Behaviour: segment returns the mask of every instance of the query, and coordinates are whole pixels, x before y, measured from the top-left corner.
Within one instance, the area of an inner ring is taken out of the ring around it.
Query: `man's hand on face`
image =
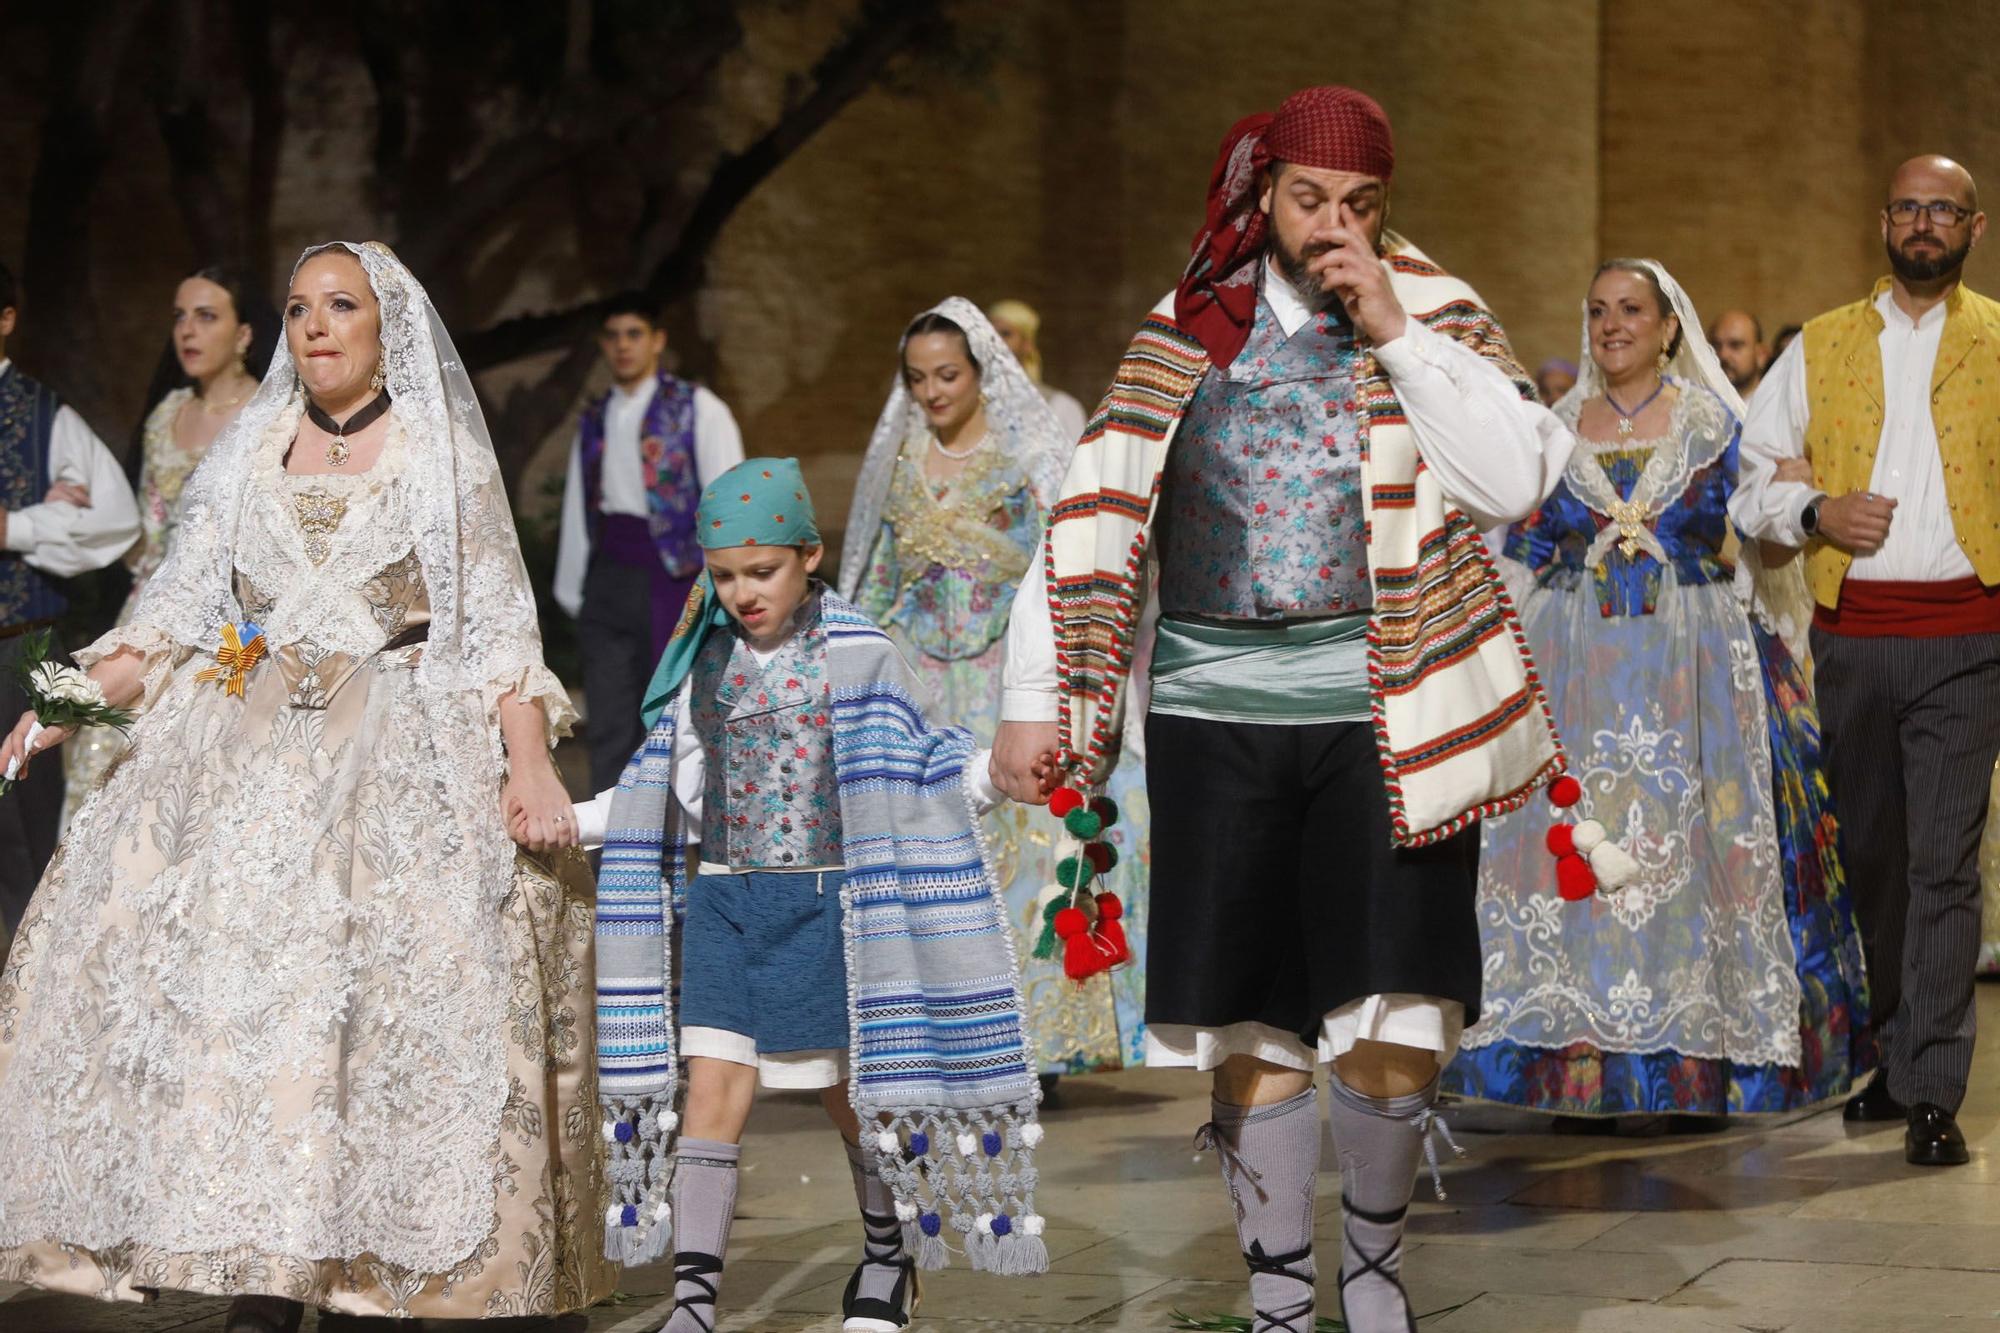
[[[1341,205],[1335,227],[1313,240],[1331,242],[1331,248],[1309,261],[1307,271],[1319,280],[1322,290],[1336,293],[1353,325],[1378,347],[1401,337],[1408,319],[1390,284],[1388,274],[1372,244],[1345,205]]]

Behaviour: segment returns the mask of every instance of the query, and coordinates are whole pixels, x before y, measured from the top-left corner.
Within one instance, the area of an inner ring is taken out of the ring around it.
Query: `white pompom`
[[[900,1141],[895,1131],[883,1130],[878,1133],[877,1140],[877,1150],[884,1155],[891,1155],[897,1153],[900,1148]]]
[[[1639,878],[1642,869],[1629,853],[1615,842],[1606,840],[1595,847],[1589,854],[1589,861],[1593,872],[1602,886],[1617,888],[1631,884]]]
[[[665,1222],[671,1217],[671,1209],[668,1203],[663,1201],[656,1205],[653,1211],[653,1217],[656,1222]]]
[[[1606,842],[1608,835],[1602,824],[1594,819],[1588,819],[1577,822],[1572,832],[1573,845],[1577,853],[1589,857],[1594,849]]]
[[[919,1208],[913,1201],[905,1200],[898,1200],[895,1204],[895,1212],[899,1221],[907,1223],[915,1221],[919,1215]]]
[[[1039,1236],[1043,1234],[1045,1225],[1044,1217],[1032,1214],[1023,1218],[1021,1222],[1021,1228],[1024,1233],[1030,1236]]]
[[[676,1112],[668,1111],[658,1117],[658,1123],[663,1134],[671,1135],[677,1131],[679,1123],[679,1117]]]
[[[622,1210],[620,1206],[614,1205],[607,1209],[606,1218],[607,1227],[616,1229],[622,1225]]]
[[[1042,1142],[1044,1130],[1039,1123],[1030,1123],[1020,1128],[1020,1139],[1023,1145],[1032,1148],[1038,1145]]]
[[[1039,919],[1046,910],[1048,904],[1055,899],[1071,892],[1058,883],[1050,883],[1038,893],[1036,901],[1036,918]]]
[[[987,1212],[982,1212],[975,1218],[975,1227],[981,1235],[992,1236],[992,1226],[994,1219],[994,1214]]]
[[[602,1124],[602,1130],[603,1136],[608,1143],[616,1143],[615,1122],[607,1121]]]
[[[963,1133],[957,1136],[956,1143],[959,1151],[962,1156],[970,1158],[976,1154],[979,1146],[977,1137],[970,1133]]]

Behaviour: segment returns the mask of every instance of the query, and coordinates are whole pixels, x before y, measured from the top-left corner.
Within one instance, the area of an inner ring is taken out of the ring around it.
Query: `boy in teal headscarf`
[[[1019,1273],[1046,1266],[1025,1155],[1037,1139],[1034,1069],[1021,1046],[1019,983],[1001,905],[976,834],[976,816],[1002,799],[968,734],[924,719],[921,687],[880,632],[815,578],[823,553],[812,504],[796,460],[749,459],[705,490],[696,521],[707,564],[644,697],[649,738],[617,789],[577,808],[585,842],[606,844],[599,899],[599,1054],[613,1146],[612,1258],[641,1263],[673,1241],[677,1302],[666,1333],[709,1333],[734,1204],[739,1145],[756,1086],[816,1089],[845,1142],[864,1224],[864,1253],[842,1301],[849,1333],[894,1333],[915,1310],[914,1267],[942,1265],[947,1212],[974,1266]],[[671,939],[659,880],[673,874],[679,843],[699,843],[699,872],[684,894],[678,1015],[662,958]],[[672,1112],[678,1059],[688,1065],[686,1106]],[[968,1191],[934,1182],[968,1169],[985,1182]]]

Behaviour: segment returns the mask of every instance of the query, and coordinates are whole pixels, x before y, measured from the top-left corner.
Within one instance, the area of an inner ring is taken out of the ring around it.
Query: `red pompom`
[[[1116,894],[1107,891],[1096,895],[1095,900],[1098,911],[1099,922],[1114,921],[1122,916],[1122,903]]]
[[[1573,776],[1566,774],[1551,782],[1548,792],[1550,801],[1559,808],[1568,808],[1576,804],[1582,795],[1581,785]]]
[[[1048,804],[1049,811],[1059,819],[1066,817],[1072,811],[1082,806],[1083,800],[1081,793],[1071,787],[1060,787],[1051,794]]]
[[[1095,932],[1111,954],[1109,966],[1117,966],[1130,960],[1130,951],[1126,936],[1121,924],[1115,918],[1101,917]]]
[[[1564,823],[1554,825],[1548,830],[1545,840],[1548,851],[1558,858],[1572,854],[1575,850],[1574,845],[1574,829],[1572,825]]]
[[[1558,890],[1560,897],[1567,901],[1579,901],[1592,895],[1597,890],[1597,882],[1589,864],[1584,858],[1572,853],[1558,857],[1556,865]]]
[[[1070,907],[1061,910],[1056,914],[1053,924],[1057,936],[1065,940],[1073,940],[1088,931],[1089,919],[1080,908]]]
[[[1089,802],[1089,809],[1099,817],[1103,828],[1109,829],[1118,823],[1120,812],[1116,803],[1107,796],[1100,795]]]
[[[1064,973],[1073,980],[1080,981],[1110,968],[1117,959],[1104,942],[1093,933],[1085,932],[1068,937],[1065,943]]]
[[[1105,842],[1094,842],[1086,845],[1082,851],[1099,875],[1107,873],[1117,864],[1118,857],[1115,847]]]

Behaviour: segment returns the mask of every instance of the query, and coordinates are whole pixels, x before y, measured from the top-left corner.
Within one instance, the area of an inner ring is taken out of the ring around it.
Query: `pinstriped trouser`
[[[1919,638],[1846,636],[1813,629],[1816,686],[1829,778],[1842,830],[1841,848],[1864,942],[1875,1019],[1891,1094],[1903,1103],[1933,1102],[1955,1113],[1963,1099],[1973,1056],[1975,967],[1982,930],[1978,855],[1996,756],[2000,756],[2000,635]]]

